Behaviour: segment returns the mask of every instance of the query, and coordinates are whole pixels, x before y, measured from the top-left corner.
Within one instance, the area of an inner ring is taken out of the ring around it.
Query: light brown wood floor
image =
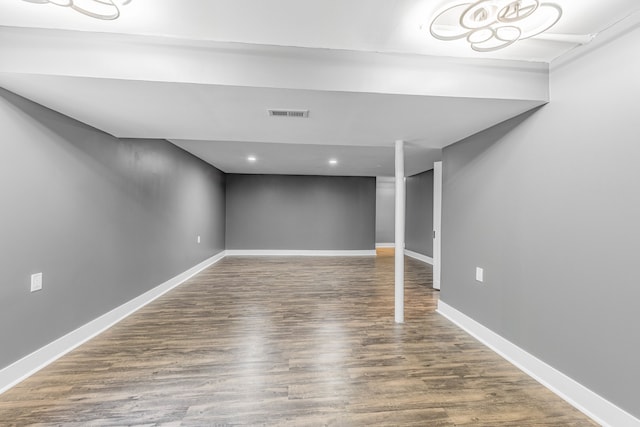
[[[0,425],[112,426],[117,425],[217,426],[232,425],[316,426],[331,425],[508,426],[594,426],[586,417],[434,312],[439,294],[431,288],[431,267],[407,258],[405,325],[393,323],[393,256],[364,258],[227,258],[0,396]]]

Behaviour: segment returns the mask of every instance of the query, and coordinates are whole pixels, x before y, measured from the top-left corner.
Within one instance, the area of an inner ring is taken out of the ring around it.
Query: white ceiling
[[[530,39],[489,55],[472,51],[465,42],[444,42],[433,39],[421,26],[448,2],[436,0],[215,0],[134,0],[121,7],[121,17],[115,21],[100,21],[79,14],[67,7],[16,0],[3,0],[0,7],[0,53],[7,60],[0,62],[0,86],[118,137],[167,139],[227,172],[354,175],[393,175],[393,142],[398,139],[407,141],[407,174],[429,170],[443,147],[548,101],[546,64],[577,46],[571,43]],[[553,32],[572,35],[595,34],[640,8],[637,0],[556,0],[565,13]],[[309,119],[268,117],[267,108],[309,109]],[[339,159],[338,166],[327,165],[331,156]],[[259,159],[253,164],[245,160],[250,153]]]
[[[165,138],[227,172],[239,172],[272,173],[285,170],[296,174],[325,172],[333,174],[359,175],[365,174],[386,175],[393,175],[393,142],[400,138],[415,148],[424,148],[422,155],[413,155],[406,168],[408,174],[420,173],[430,161],[439,160],[441,148],[500,121],[505,117],[524,112],[541,104],[537,101],[471,99],[441,97],[223,86],[67,77],[12,74],[0,77],[4,86],[8,89],[115,136],[127,138]],[[309,118],[270,117],[267,109],[284,107],[309,110]],[[329,157],[341,159],[339,167],[324,168]],[[258,155],[260,161],[248,166],[245,161],[248,154]]]
[[[286,144],[215,141],[208,142],[183,140],[172,140],[173,143],[205,160],[215,164],[223,171],[233,173],[279,174],[284,170],[293,175],[385,176],[394,176],[394,148],[389,146],[361,147],[346,145]],[[408,176],[424,171],[426,165],[440,159],[442,150],[425,148],[410,143],[405,146],[405,169]],[[256,157],[256,162],[248,162],[248,156]],[[329,159],[335,159],[339,162],[334,165],[329,163]]]
[[[445,0],[183,0],[131,0],[129,4],[121,7],[121,17],[115,21],[100,21],[82,16],[70,9],[49,4],[36,4],[21,0],[2,0],[0,7],[0,25],[4,25],[127,34],[165,36],[191,40],[232,41],[242,43],[362,51],[385,52],[543,61],[548,62],[572,47],[570,44],[535,40],[522,41],[510,49],[489,54],[482,54],[470,50],[465,42],[451,44],[433,39],[425,27],[436,13],[452,2]],[[563,19],[553,28],[552,33],[577,35],[597,33],[640,7],[637,0],[552,0],[563,8]],[[74,0],[81,6],[93,0]],[[54,0],[55,3],[67,3],[69,0]],[[118,5],[124,0],[112,0]]]

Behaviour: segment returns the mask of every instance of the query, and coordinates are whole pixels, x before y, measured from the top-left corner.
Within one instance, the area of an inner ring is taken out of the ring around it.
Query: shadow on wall
[[[446,172],[453,170],[458,171],[465,171],[467,166],[472,163],[481,161],[486,152],[490,152],[493,146],[502,143],[503,138],[517,128],[540,110],[545,107],[546,104],[528,111],[494,126],[489,130],[484,130],[476,134],[469,136],[454,145],[460,147],[464,145],[466,156],[449,156],[447,159],[447,164],[443,166],[443,172],[446,176],[448,184],[452,184],[456,176]]]

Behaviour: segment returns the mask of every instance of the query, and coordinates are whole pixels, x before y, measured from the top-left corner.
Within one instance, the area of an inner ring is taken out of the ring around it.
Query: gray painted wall
[[[0,192],[2,203],[0,218],[0,369],[33,351],[154,287],[224,249],[224,174],[165,141],[120,140],[0,89],[0,132],[2,152],[0,159]],[[44,272],[43,290],[30,294],[30,274]],[[202,244],[195,243],[198,233],[202,238]]]
[[[395,243],[395,178],[391,177],[376,177],[376,243]]]
[[[433,257],[433,202],[434,176],[433,169],[413,176],[407,177],[406,182],[406,218],[405,241],[405,248],[412,251],[431,257]]]
[[[640,55],[634,54],[640,44],[640,27],[636,28],[617,39],[553,71],[550,76],[551,102],[537,111],[506,122],[445,149],[443,163],[442,300],[471,317],[635,416],[640,417],[640,369],[637,362],[640,351],[638,258],[640,254],[640,158],[638,107]],[[485,283],[479,286],[474,280],[475,266],[485,267]]]
[[[359,177],[258,175],[229,174],[227,178],[227,216],[226,241],[227,249],[277,249],[300,250],[373,250],[375,246],[375,178]]]

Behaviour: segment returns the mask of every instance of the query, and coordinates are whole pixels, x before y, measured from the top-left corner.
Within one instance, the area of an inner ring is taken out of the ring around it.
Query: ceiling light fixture
[[[338,161],[335,159],[330,159],[329,162],[330,165],[337,165]]]
[[[120,14],[120,7],[126,5],[132,1],[130,0],[22,0],[26,2],[40,4],[52,4],[57,6],[66,7],[86,16],[102,20],[114,20],[119,18]]]
[[[254,156],[248,156],[247,159],[250,162],[256,162],[257,158]]]
[[[465,39],[470,45],[473,50],[480,52],[490,52],[505,48],[520,40],[527,39],[541,34],[553,27],[560,19],[562,15],[562,8],[553,2],[542,3],[538,0],[480,0],[473,3],[459,3],[448,7],[438,14],[431,23],[430,28],[431,35],[439,40],[450,41]]]

